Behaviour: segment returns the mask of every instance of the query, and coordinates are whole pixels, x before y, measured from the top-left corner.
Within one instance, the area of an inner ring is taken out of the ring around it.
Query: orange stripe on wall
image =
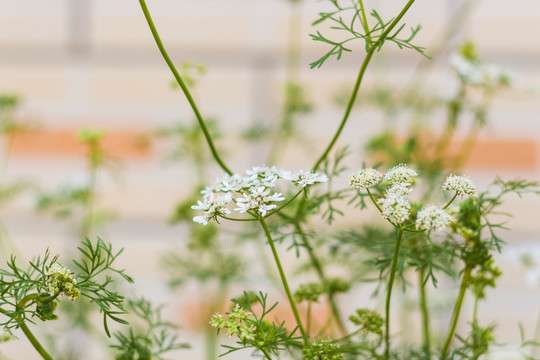
[[[533,139],[483,139],[477,141],[471,150],[470,155],[464,166],[471,169],[488,169],[509,170],[532,171],[538,169],[538,143]],[[462,147],[463,143],[456,142],[451,147],[453,151]]]
[[[39,157],[62,157],[85,156],[87,149],[86,145],[79,140],[78,135],[78,130],[72,129],[61,129],[59,130],[48,130],[18,134],[14,138],[11,147],[12,155]],[[145,158],[150,155],[150,147],[148,135],[142,132],[131,132],[127,130],[114,130],[110,131],[105,131],[105,135],[102,141],[102,147],[107,154],[113,157],[125,159],[136,159]]]

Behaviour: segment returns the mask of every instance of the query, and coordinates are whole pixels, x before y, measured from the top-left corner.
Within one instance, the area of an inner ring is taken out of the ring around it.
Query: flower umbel
[[[387,195],[387,196],[378,200],[379,205],[381,205],[382,214],[384,218],[385,218],[394,224],[401,224],[409,218],[410,214],[411,204],[406,198],[402,196],[392,195]]]
[[[413,177],[416,177],[417,175],[416,171],[407,167],[405,164],[399,164],[388,171],[384,176],[383,180],[390,183],[395,184],[411,184]]]
[[[71,301],[77,301],[80,296],[80,291],[76,288],[77,281],[69,269],[57,263],[53,263],[49,268],[47,272],[47,289],[48,293],[52,296],[59,295],[64,295],[68,297]]]
[[[352,174],[349,178],[349,186],[354,187],[358,189],[365,189],[370,188],[374,186],[382,180],[383,175],[375,169],[369,168],[367,169],[363,169],[356,172]]]
[[[308,172],[301,170],[291,175],[290,180],[296,185],[303,189],[307,186],[313,185],[319,183],[323,183],[328,181],[328,177],[324,174],[320,174],[312,172]]]
[[[236,203],[238,207],[234,209],[240,212],[240,213],[244,213],[250,210],[254,210],[262,216],[266,215],[268,211],[275,209],[278,206],[270,203],[274,202],[281,201],[285,199],[281,193],[275,193],[270,195],[271,190],[262,186],[250,188],[250,193],[245,195],[241,198],[235,199]]]
[[[417,215],[416,224],[417,229],[422,230],[428,231],[433,229],[437,231],[440,231],[444,229],[454,220],[451,215],[441,208],[435,205],[428,205],[423,208]]]
[[[477,197],[476,188],[473,182],[467,177],[454,175],[449,175],[445,181],[442,186],[442,189],[445,190],[456,191],[456,194],[461,196],[468,195],[473,197]]]
[[[231,212],[226,207],[228,203],[233,199],[230,193],[228,193],[223,196],[214,199],[214,194],[210,192],[210,196],[204,198],[203,201],[198,201],[198,204],[191,207],[192,209],[205,211],[202,216],[195,216],[192,220],[207,226],[209,219],[215,219],[219,216],[225,216]]]
[[[232,312],[227,313],[227,317],[225,320],[224,316],[218,313],[214,314],[209,322],[211,326],[218,329],[226,329],[229,336],[237,335],[241,341],[245,342],[247,341],[254,340],[256,329],[255,325],[248,320],[252,316],[239,305],[237,303]]]
[[[276,202],[285,200],[281,193],[273,190],[279,179],[286,180],[303,189],[316,184],[328,181],[328,176],[322,174],[300,170],[294,173],[273,167],[262,166],[248,169],[243,176],[238,174],[228,175],[218,178],[214,184],[201,191],[204,198],[191,208],[195,210],[201,210],[205,214],[193,217],[193,221],[206,225],[211,220],[217,220],[218,217],[227,215],[232,212],[226,207],[233,199],[237,207],[233,210],[243,213],[248,212],[253,215],[267,216],[268,212],[277,208]]]

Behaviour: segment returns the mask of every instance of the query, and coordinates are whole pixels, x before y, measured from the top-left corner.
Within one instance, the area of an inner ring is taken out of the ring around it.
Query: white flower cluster
[[[398,184],[411,185],[413,177],[416,177],[417,175],[416,171],[407,167],[404,163],[396,166],[391,169],[384,175],[383,180],[392,184]]]
[[[401,224],[405,222],[410,216],[410,212],[411,206],[410,202],[403,196],[392,195],[388,191],[385,197],[378,200],[378,203],[381,207],[383,217],[395,224]]]
[[[416,225],[417,229],[422,230],[428,231],[432,229],[439,231],[444,230],[450,223],[454,221],[453,217],[449,213],[443,209],[435,205],[427,205],[417,214]]]
[[[363,169],[356,172],[352,174],[349,178],[349,186],[359,189],[365,189],[370,188],[374,186],[380,182],[383,176],[380,172],[371,168]]]
[[[455,54],[451,57],[450,62],[460,77],[472,85],[503,86],[512,84],[512,75],[504,68],[494,64],[485,63],[478,61],[474,61],[467,59],[461,55]]]
[[[392,168],[383,175],[375,169],[362,169],[352,174],[349,179],[349,186],[359,189],[367,189],[374,186],[382,180],[391,185],[386,189],[384,197],[380,198],[376,201],[383,217],[395,225],[401,225],[410,218],[411,212],[411,204],[406,197],[412,190],[411,185],[417,175],[416,171],[403,164],[401,164]],[[438,230],[442,230],[448,226],[454,220],[451,214],[446,210],[434,205],[427,205],[417,214],[416,225],[417,229],[428,231],[433,229]],[[459,195],[465,195],[476,196],[476,188],[470,179],[460,176],[450,175],[443,184],[442,189],[455,191]]]
[[[391,187],[386,190],[385,197],[377,201],[381,208],[382,216],[394,224],[401,224],[408,220],[410,216],[411,205],[409,201],[406,197],[412,190],[409,187],[417,174],[414,170],[409,168],[403,163],[392,168],[383,176],[383,180],[391,184]]]
[[[226,207],[233,202],[237,206],[233,210],[243,213],[253,210],[257,215],[265,216],[272,210],[277,208],[276,202],[286,200],[281,193],[273,191],[279,179],[290,181],[301,189],[319,183],[329,181],[326,175],[301,170],[293,173],[273,167],[262,166],[253,168],[246,171],[244,176],[238,174],[228,175],[218,179],[213,185],[202,190],[203,200],[192,206],[192,209],[203,211],[203,215],[195,216],[193,220],[204,225],[220,216],[226,216],[232,212]]]
[[[464,196],[462,195],[467,195],[477,197],[476,188],[473,182],[467,177],[454,175],[449,175],[443,184],[442,187],[443,190],[455,191],[457,195]]]
[[[77,301],[80,296],[80,291],[76,288],[77,281],[69,269],[57,263],[53,263],[49,268],[47,272],[47,281],[46,279],[48,293],[52,296],[60,294],[67,296],[71,301]]]

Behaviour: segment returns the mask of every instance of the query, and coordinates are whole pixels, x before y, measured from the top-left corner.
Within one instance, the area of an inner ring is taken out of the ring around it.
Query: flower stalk
[[[387,294],[385,304],[385,359],[390,359],[390,312],[391,296],[398,260],[399,251],[401,243],[403,232],[403,228],[398,228],[396,239],[396,243],[394,251],[392,263],[390,271],[387,290]]]
[[[297,307],[292,295],[291,291],[278,254],[273,240],[264,218],[260,215],[259,221],[264,231],[272,251],[273,256],[285,291],[292,311],[305,344],[307,345],[308,341],[308,335],[303,327]]]
[[[185,83],[171,60],[161,40],[153,21],[147,6],[145,0],[139,0],[139,2],[156,44],[159,50],[178,84],[182,90],[191,107],[204,134],[206,141],[215,160],[224,171],[232,176],[232,172],[226,165],[219,155],[214,145],[213,140],[209,132],[205,122],[199,110],[197,105]]]
[[[429,318],[429,314],[427,302],[427,298],[424,279],[425,277],[425,267],[421,267],[418,273],[418,278],[420,301],[420,307],[422,319],[423,346],[425,352],[426,360],[431,360],[431,353],[430,355],[431,348]]]
[[[453,311],[449,330],[442,348],[441,351],[441,360],[447,359],[448,353],[449,348],[453,338],[457,325],[463,302],[465,293],[468,286],[471,275],[472,269],[470,266],[467,266],[464,271],[463,276],[458,295]]]

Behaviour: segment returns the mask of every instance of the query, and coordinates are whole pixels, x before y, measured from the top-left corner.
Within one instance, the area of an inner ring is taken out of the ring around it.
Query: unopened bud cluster
[[[214,314],[209,322],[211,326],[219,330],[226,329],[229,337],[236,335],[243,342],[255,340],[256,326],[248,319],[252,316],[239,305],[237,303],[232,312],[226,314],[226,317],[219,313]]]
[[[60,295],[64,295],[72,301],[77,301],[80,296],[80,291],[76,288],[77,281],[69,269],[57,263],[53,263],[49,268],[47,272],[47,281],[46,279],[47,287],[47,291],[51,296]]]

